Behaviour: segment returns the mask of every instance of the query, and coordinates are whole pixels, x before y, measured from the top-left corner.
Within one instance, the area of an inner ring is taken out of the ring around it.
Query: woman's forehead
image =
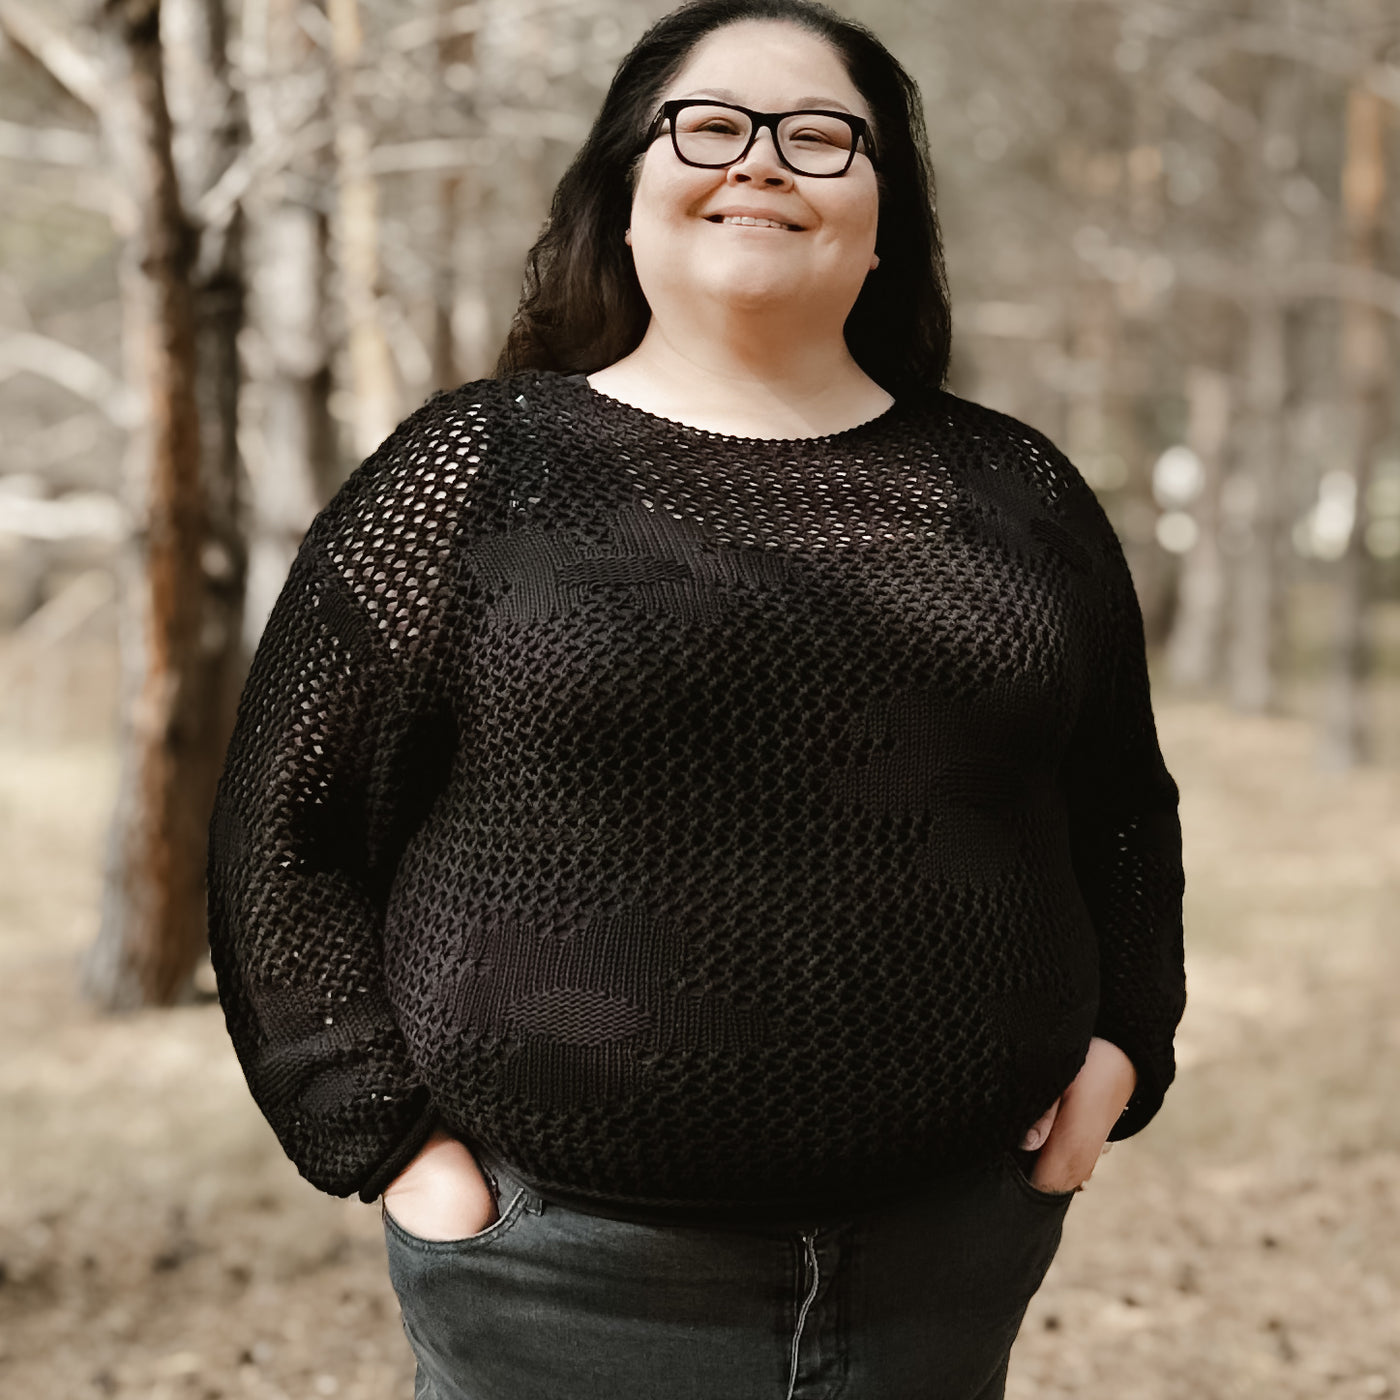
[[[793,25],[769,21],[746,21],[715,30],[698,43],[663,95],[670,98],[706,97],[764,110],[785,110],[828,107],[870,117],[868,106],[848,76],[841,55],[820,37]]]
[[[792,109],[832,109],[840,111],[857,111],[845,98],[825,93],[813,93],[793,96],[787,99],[785,106]],[[721,102],[748,106],[745,93],[726,87],[705,85],[694,88],[688,87],[677,95],[681,97],[713,98]]]

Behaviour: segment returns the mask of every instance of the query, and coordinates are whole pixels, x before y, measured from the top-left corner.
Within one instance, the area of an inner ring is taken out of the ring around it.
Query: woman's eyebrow
[[[849,106],[838,99],[825,96],[816,95],[796,98],[793,108],[783,110],[804,110],[819,108],[851,112]],[[739,101],[739,96],[731,90],[711,87],[707,87],[687,93],[685,98],[712,97],[721,101],[741,106],[747,105]]]
[[[838,110],[848,112],[852,110],[848,105],[835,98],[817,95],[815,96],[807,96],[797,99],[797,107],[802,109],[815,108]]]

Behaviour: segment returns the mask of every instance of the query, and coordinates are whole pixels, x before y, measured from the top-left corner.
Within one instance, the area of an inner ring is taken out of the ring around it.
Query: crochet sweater
[[[598,394],[579,376],[533,373],[435,396],[354,473],[309,529],[252,664],[213,815],[208,876],[211,943],[227,1024],[254,1095],[298,1168],[323,1190],[373,1199],[437,1126],[494,1153],[548,1196],[644,1211],[840,1206],[982,1161],[1010,1147],[1076,1074],[1094,1033],[1128,1052],[1140,1084],[1114,1136],[1132,1134],[1155,1113],[1173,1073],[1172,1037],[1184,1005],[1178,798],[1155,739],[1139,610],[1118,543],[1092,493],[1053,445],[1021,423],[936,390],[821,439],[743,439],[684,426]]]

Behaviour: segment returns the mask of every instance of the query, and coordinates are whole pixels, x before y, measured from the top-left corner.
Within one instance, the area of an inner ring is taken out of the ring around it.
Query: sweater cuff
[[[1123,1034],[1122,1029],[1101,1024],[1095,1028],[1093,1034],[1118,1046],[1133,1063],[1137,1078],[1134,1092],[1108,1135],[1108,1141],[1116,1142],[1134,1135],[1147,1125],[1160,1109],[1167,1089],[1174,1075],[1174,1063],[1169,1049],[1164,1067],[1144,1046],[1134,1043],[1134,1038]]]
[[[1144,1093],[1141,1086],[1132,1097],[1108,1135],[1107,1141],[1114,1142],[1130,1137],[1145,1127],[1161,1106],[1164,1096],[1161,1091]]]
[[[408,1165],[421,1149],[438,1125],[439,1117],[436,1107],[429,1101],[400,1142],[390,1154],[374,1167],[358,1191],[360,1201],[371,1203],[378,1199],[387,1185]]]

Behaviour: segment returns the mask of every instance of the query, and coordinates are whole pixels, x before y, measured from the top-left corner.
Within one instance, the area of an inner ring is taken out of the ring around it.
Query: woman
[[[1017,1325],[1057,1246],[1064,1211],[1106,1142],[1141,1129],[1162,1102],[1183,998],[1177,796],[1154,739],[1139,615],[1113,532],[1072,466],[1030,428],[942,393],[950,327],[916,89],[872,35],[806,0],[700,0],[659,21],[622,64],[591,135],[559,190],[497,378],[436,398],[402,425],[313,523],[254,662],[215,813],[210,870],[212,939],[228,1023],[254,1092],[299,1169],[324,1190],[383,1199],[391,1269],[419,1364],[419,1396],[479,1400],[999,1397]]]

